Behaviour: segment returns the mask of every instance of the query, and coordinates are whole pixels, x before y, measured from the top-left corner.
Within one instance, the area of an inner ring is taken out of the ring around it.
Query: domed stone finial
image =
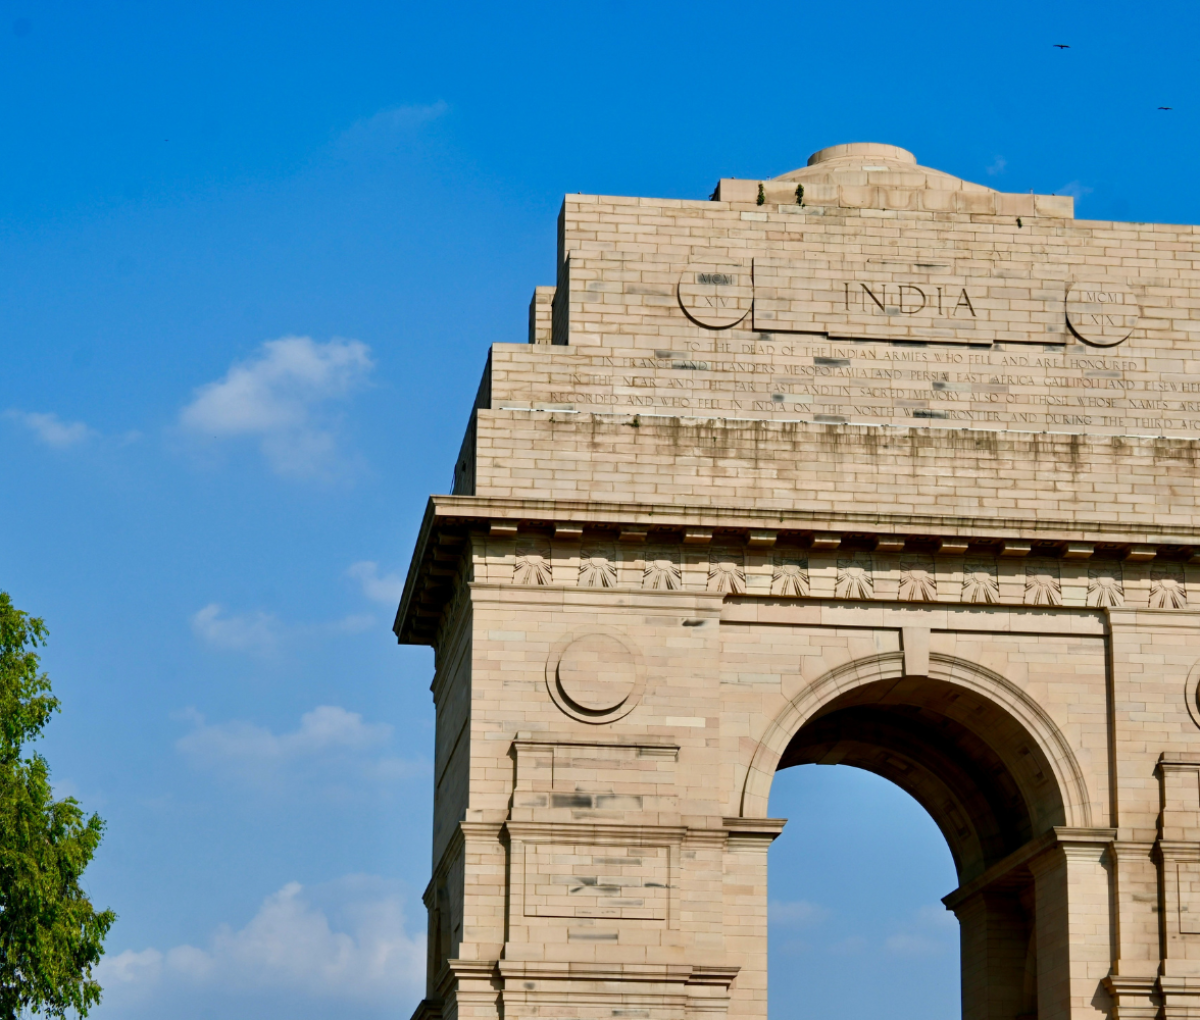
[[[804,166],[766,180],[723,178],[711,197],[721,201],[802,208],[885,209],[972,213],[987,215],[1073,217],[1073,200],[1068,196],[1004,195],[985,185],[974,183],[935,169],[918,165],[915,155],[906,149],[884,143],[860,142],[830,146],[814,152]],[[745,310],[730,309],[743,317]]]
[[[853,157],[884,160],[912,165],[918,163],[914,154],[900,147],[881,143],[860,142],[836,145],[824,148],[812,154],[806,164],[811,166],[831,159]]]

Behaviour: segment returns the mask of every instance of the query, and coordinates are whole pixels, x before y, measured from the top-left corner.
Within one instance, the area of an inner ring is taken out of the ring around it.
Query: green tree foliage
[[[102,956],[104,939],[116,917],[111,911],[97,913],[78,883],[102,838],[104,823],[96,814],[86,819],[76,799],[54,800],[46,760],[36,753],[23,754],[23,745],[37,738],[59,706],[34,649],[44,644],[48,633],[43,621],[15,608],[8,594],[0,591],[0,1019],[16,1020],[24,1010],[62,1018],[71,1007],[83,1015],[100,1000],[101,987],[92,977],[92,969]]]

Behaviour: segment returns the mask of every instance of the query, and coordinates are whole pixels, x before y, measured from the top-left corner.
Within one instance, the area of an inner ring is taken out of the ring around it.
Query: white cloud
[[[155,949],[149,948],[139,952],[126,950],[114,956],[106,956],[98,967],[98,975],[103,985],[107,986],[115,982],[122,984],[131,984],[155,978],[161,970],[163,954]]]
[[[322,705],[303,715],[298,729],[290,733],[278,734],[249,722],[239,720],[209,725],[201,714],[190,713],[196,728],[177,742],[177,748],[197,765],[209,767],[232,763],[274,765],[333,751],[363,751],[388,743],[393,727],[384,723],[365,723],[361,715],[337,706]]]
[[[387,723],[366,723],[361,715],[338,706],[322,705],[302,715],[298,729],[280,734],[246,720],[235,720],[211,724],[193,709],[185,713],[194,728],[176,742],[176,748],[195,767],[262,788],[277,788],[286,780],[303,780],[341,791],[342,796],[364,791],[364,784],[391,784],[427,772],[426,763],[398,758],[384,753],[394,731]]]
[[[768,917],[771,924],[780,925],[810,925],[817,924],[831,916],[831,911],[826,907],[806,901],[771,901],[769,905]]]
[[[181,411],[180,422],[185,431],[198,438],[217,440],[247,438],[256,440],[264,457],[278,474],[293,477],[319,477],[332,475],[337,465],[337,446],[333,421],[325,410],[328,403],[345,398],[365,382],[373,367],[368,346],[358,341],[336,339],[320,344],[307,337],[286,337],[264,343],[254,358],[234,363],[222,379],[197,388],[193,401]]]
[[[1004,157],[997,155],[991,165],[986,168],[986,172],[992,176],[1004,173],[1007,164]]]
[[[19,423],[32,432],[42,443],[55,448],[64,448],[81,444],[96,434],[83,422],[67,422],[62,420],[54,413],[26,412],[14,409],[4,412],[6,417]]]
[[[104,959],[96,970],[112,1007],[134,997],[191,997],[206,989],[219,993],[261,991],[287,996],[300,995],[328,1000],[336,1012],[336,1003],[384,1005],[421,997],[425,966],[424,937],[405,931],[402,891],[398,884],[375,876],[355,875],[309,889],[293,881],[265,899],[256,915],[240,930],[224,924],[214,932],[205,949],[186,944],[167,949],[128,950]]]
[[[398,604],[403,594],[404,580],[398,574],[392,573],[380,576],[378,563],[371,561],[361,561],[353,564],[347,569],[346,574],[360,582],[364,596],[370,599],[394,606]]]
[[[191,617],[191,626],[195,635],[214,647],[225,650],[244,651],[261,654],[269,654],[275,651],[279,640],[281,627],[277,618],[270,614],[260,612],[231,616],[223,615],[223,608],[217,603],[210,603]]]
[[[1056,190],[1055,194],[1074,197],[1077,201],[1087,195],[1093,193],[1094,188],[1081,184],[1078,180],[1072,181]]]
[[[357,150],[387,148],[392,147],[412,135],[415,130],[440,118],[448,112],[449,106],[445,101],[439,100],[429,104],[417,104],[403,105],[379,111],[373,115],[355,122],[336,139],[335,148],[345,155],[353,154]]]
[[[286,624],[273,614],[260,611],[229,615],[219,603],[210,603],[191,616],[190,623],[194,634],[209,645],[220,650],[244,652],[266,658],[274,658],[286,639],[296,640],[306,637],[324,638],[360,634],[377,627],[380,623],[372,613],[350,614],[336,620],[303,624]]]

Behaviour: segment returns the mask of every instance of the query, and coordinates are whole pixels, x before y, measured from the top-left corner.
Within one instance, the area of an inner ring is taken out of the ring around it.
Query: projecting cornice
[[[621,543],[668,537],[687,545],[742,543],[748,548],[767,548],[784,543],[816,550],[847,549],[897,553],[905,550],[949,555],[980,552],[1002,557],[1040,556],[1082,561],[1093,557],[1140,562],[1156,559],[1185,561],[1200,553],[1200,531],[1145,524],[1136,525],[1080,519],[1001,517],[840,511],[760,510],[749,508],[570,500],[456,496],[432,496],[426,508],[393,630],[401,643],[431,644],[445,609],[466,569],[463,562],[471,532],[495,537],[534,533],[570,541],[593,533]]]

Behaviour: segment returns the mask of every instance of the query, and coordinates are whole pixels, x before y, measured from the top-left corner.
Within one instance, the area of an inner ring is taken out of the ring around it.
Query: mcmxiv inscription
[[[732,265],[690,265],[680,276],[677,288],[678,302],[685,314],[696,323],[710,329],[727,329],[741,322],[749,313],[753,297],[752,280],[745,266]]]

